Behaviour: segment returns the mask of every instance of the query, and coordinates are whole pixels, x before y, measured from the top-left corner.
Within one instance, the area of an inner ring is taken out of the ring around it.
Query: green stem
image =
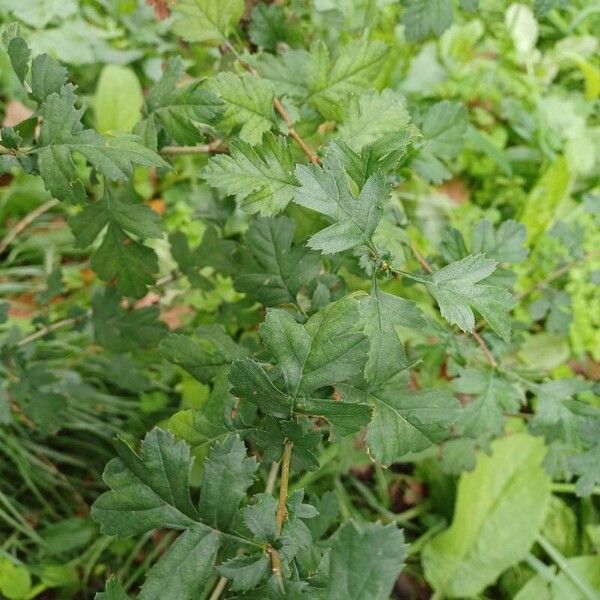
[[[563,493],[576,494],[576,488],[575,484],[569,483],[551,483],[551,491],[557,493]],[[600,495],[600,486],[598,486],[593,488],[591,494],[594,495]]]
[[[546,553],[554,562],[564,574],[578,588],[585,598],[589,600],[599,600],[599,596],[594,590],[590,588],[588,582],[581,578],[580,574],[573,569],[566,559],[542,534],[538,534],[537,541]]]

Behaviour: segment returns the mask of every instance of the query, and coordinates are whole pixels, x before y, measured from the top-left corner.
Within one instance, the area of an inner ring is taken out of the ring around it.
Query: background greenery
[[[177,537],[162,528],[131,539],[102,535],[89,510],[106,487],[100,475],[113,454],[117,434],[134,444],[157,423],[190,443],[198,460],[190,482],[198,488],[207,445],[195,420],[206,414],[219,383],[196,371],[191,348],[169,330],[188,335],[202,327],[220,324],[245,352],[261,352],[258,325],[265,320],[265,306],[287,305],[300,314],[311,314],[348,293],[371,290],[371,272],[408,272],[423,276],[471,253],[484,252],[502,264],[492,282],[514,290],[513,337],[502,336],[502,326],[480,329],[485,352],[474,339],[444,325],[428,289],[406,277],[381,277],[382,290],[416,301],[427,323],[410,331],[395,319],[411,366],[409,388],[433,388],[454,395],[464,407],[456,435],[430,434],[436,443],[413,448],[394,447],[394,432],[386,431],[387,444],[368,444],[381,466],[371,461],[361,435],[307,441],[303,465],[293,465],[291,489],[302,489],[323,516],[323,535],[340,519],[400,524],[409,545],[404,569],[391,591],[396,598],[461,597],[498,598],[596,598],[600,592],[600,402],[597,394],[600,354],[600,188],[599,63],[600,5],[592,1],[515,3],[500,1],[291,0],[271,3],[249,2],[236,20],[237,1],[220,3],[226,43],[205,23],[193,24],[174,11],[158,0],[149,5],[131,0],[0,0],[0,18],[10,33],[16,22],[34,55],[47,53],[65,66],[85,111],[82,124],[101,133],[134,131],[171,163],[147,162],[132,170],[136,198],[120,232],[144,255],[127,270],[109,270],[100,249],[102,217],[54,199],[49,181],[7,165],[0,183],[0,598],[92,598],[112,573],[129,593],[137,592],[149,568]],[[285,215],[276,227],[290,238],[282,250],[293,255],[289,281],[305,239],[323,228],[324,219],[289,200],[286,189],[258,188],[234,177],[257,146],[264,157],[285,147],[269,167],[306,160],[294,145],[272,135],[271,84],[307,145],[316,151],[338,137],[358,149],[393,131],[403,136],[407,151],[392,171],[393,193],[374,240],[390,252],[376,258],[347,251],[327,256],[317,277],[309,263],[283,298],[261,293],[271,266],[258,265],[256,212]],[[301,48],[317,54],[315,42],[327,44],[334,61],[371,59],[374,66],[344,90],[303,96]],[[37,106],[16,76],[5,48],[0,50],[0,118],[5,127],[25,121]],[[88,197],[102,197],[102,167],[75,160]],[[257,439],[249,445],[263,460],[253,492],[269,487],[269,464],[280,459]],[[210,108],[202,78],[226,104],[225,115]],[[256,94],[250,112],[234,110],[237,98],[251,95]],[[239,56],[263,76],[256,79],[237,68]],[[185,102],[168,94],[185,83]],[[216,574],[206,586],[206,599],[219,580]]]

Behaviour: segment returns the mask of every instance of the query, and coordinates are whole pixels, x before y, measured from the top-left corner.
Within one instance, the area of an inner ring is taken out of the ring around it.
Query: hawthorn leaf
[[[147,286],[154,282],[154,276],[158,270],[158,261],[154,250],[135,241],[125,235],[122,228],[111,222],[108,227],[102,243],[92,258],[91,266],[101,279],[105,281],[116,279],[117,288],[124,295],[139,298],[146,294]]]
[[[148,306],[136,309],[126,310],[121,304],[121,299],[114,287],[107,287],[102,291],[96,292],[92,298],[92,322],[94,329],[94,335],[96,342],[111,351],[116,353],[155,348],[168,331],[166,324],[159,320],[159,308],[155,306]]]
[[[279,41],[285,41],[289,37],[294,37],[294,30],[288,25],[283,7],[275,4],[267,5],[260,3],[255,5],[252,11],[248,31],[250,39],[254,44],[269,51],[275,51]]]
[[[446,162],[456,157],[463,147],[468,124],[468,116],[466,108],[463,104],[444,100],[433,105],[425,114],[422,120],[419,124],[423,138],[415,144],[418,149],[417,155],[411,162],[411,167],[422,177],[427,181],[434,184],[440,184],[452,175],[445,165]],[[444,2],[448,0],[435,0]]]
[[[310,520],[307,525],[315,541],[320,540],[337,521],[340,513],[339,501],[336,492],[332,491],[326,491],[323,495],[312,500],[314,506],[318,513],[315,517]]]
[[[525,226],[513,220],[503,221],[496,230],[488,220],[482,220],[473,227],[472,244],[472,254],[484,254],[489,258],[496,260],[499,262],[516,263],[520,262],[526,258],[529,252],[525,245],[527,238],[527,232]]]
[[[235,260],[235,255],[238,248],[238,243],[234,240],[227,239],[219,236],[214,226],[208,226],[202,238],[200,245],[193,251],[194,259],[200,267],[210,266],[218,272],[229,275],[234,275],[237,271]]]
[[[250,358],[242,361],[236,361],[232,364],[229,375],[233,394],[258,406],[265,414],[280,418],[290,418],[293,406],[293,401],[291,397],[277,389],[263,368]]]
[[[323,254],[330,254],[371,243],[371,238],[382,216],[383,208],[389,197],[389,189],[381,172],[374,173],[365,183],[357,197],[352,193],[346,172],[337,157],[331,155],[326,158],[323,167],[315,165],[305,166],[300,164],[296,168],[296,176],[301,185],[294,194],[294,201],[298,204],[331,218],[335,223],[318,232],[309,239],[308,244],[311,248],[321,250]]]
[[[172,26],[174,32],[188,42],[202,42],[217,45],[225,43],[229,34],[242,17],[244,9],[244,0],[170,0],[176,18]]]
[[[578,496],[583,497],[591,495],[595,486],[600,482],[600,443],[598,443],[589,450],[571,458],[569,462],[569,466],[578,477],[576,484],[576,492]]]
[[[372,143],[391,132],[398,132],[408,129],[410,118],[404,97],[393,90],[386,89],[381,92],[370,90],[358,96],[351,97],[345,110],[344,118],[339,128],[340,139],[356,152],[360,152],[364,146]]]
[[[448,438],[452,426],[457,420],[460,414],[460,404],[452,395],[443,390],[423,390],[415,392],[385,386],[368,392],[367,400],[373,405],[373,417],[368,426],[366,439],[370,454],[379,464],[386,465],[401,461],[411,454],[420,452]]]
[[[198,525],[183,532],[154,566],[149,571],[139,595],[139,600],[161,600],[165,598],[165,590],[168,590],[168,597],[173,600],[185,600],[198,597],[204,590],[213,571],[215,561],[220,544],[220,534]]]
[[[255,495],[256,503],[245,507],[242,512],[244,523],[252,533],[257,540],[266,543],[270,543],[274,541],[276,537],[276,514],[278,503],[277,499],[270,494],[260,493]]]
[[[102,478],[111,489],[100,496],[92,506],[92,518],[100,524],[102,532],[108,535],[127,536],[138,534],[161,527],[176,529],[188,529],[197,523],[198,513],[191,502],[189,494],[189,473],[192,462],[189,446],[184,442],[176,442],[172,434],[154,427],[142,441],[138,455],[123,439],[117,438],[116,447],[119,458],[109,461]]]
[[[407,548],[402,531],[392,524],[385,526],[379,523],[357,523],[348,520],[339,529],[335,535],[331,550],[329,572],[329,582],[324,596],[326,600],[388,600],[395,582],[403,567]]]
[[[130,188],[115,189],[107,187],[104,194],[100,200],[88,205],[80,212],[69,219],[69,224],[75,236],[77,245],[81,247],[86,247],[91,244],[105,227],[111,223],[129,233],[144,238],[157,238],[162,236],[162,230],[159,215],[148,206],[141,202],[141,198]]]
[[[402,21],[405,27],[406,36],[409,41],[418,41],[433,35],[439,36],[452,24],[453,14],[452,0],[410,0],[406,6]]]
[[[367,358],[368,340],[358,329],[360,315],[358,302],[349,296],[329,305],[311,317],[305,325],[298,324],[289,313],[281,309],[270,309],[260,329],[261,338],[281,369],[287,392],[295,399],[301,396],[307,396],[320,388],[342,382],[352,377],[363,368]]]
[[[74,105],[75,97],[70,89],[64,87],[60,94],[54,93],[50,94],[44,103],[40,112],[43,120],[37,145],[35,151],[38,157],[38,166],[46,187],[51,194],[59,199],[82,203],[86,196],[82,180],[78,177],[72,157],[73,153],[82,154],[96,170],[110,181],[125,180],[132,176],[134,166],[158,167],[168,166],[162,158],[139,142],[139,138],[131,134],[121,133],[104,137],[92,130],[83,128],[81,121],[84,109],[76,109]]]
[[[263,422],[261,428],[255,430],[254,435],[257,445],[262,449],[262,460],[269,462],[278,462],[282,456],[285,440],[293,442],[293,450],[291,458],[292,467],[296,470],[315,470],[319,468],[319,461],[317,457],[317,445],[321,440],[320,432],[311,430],[308,418],[284,420],[267,417]]]
[[[13,35],[11,38],[11,33],[9,29],[3,33],[3,40],[14,71],[21,83],[24,83],[27,74],[29,70],[29,60],[31,56],[31,52],[24,38],[19,35]]]
[[[422,557],[426,578],[439,592],[450,598],[476,596],[495,581],[505,570],[521,561],[527,556],[544,521],[551,496],[550,479],[541,465],[546,449],[542,439],[524,434],[513,434],[493,442],[491,457],[479,452],[475,470],[462,475],[459,481],[454,517],[451,525],[447,530],[431,539],[424,547]]]
[[[404,348],[399,340],[395,327],[405,327],[415,329],[423,328],[426,324],[421,311],[414,302],[382,291],[378,289],[361,302],[361,309],[365,323],[365,333],[370,339],[369,356],[365,369],[365,378],[372,386],[380,386],[394,380],[398,374],[405,373],[409,365]]]
[[[311,47],[304,68],[308,93],[307,101],[326,117],[338,117],[340,101],[344,100],[351,95],[359,93],[372,86],[372,82],[377,76],[382,63],[387,53],[387,48],[384,43],[363,38],[352,42],[341,48],[336,58],[332,62],[326,45],[321,41],[315,42]]]
[[[297,185],[296,179],[293,172],[295,163],[289,141],[284,138],[267,135],[261,145],[254,148],[250,145],[239,140],[230,144],[230,155],[221,154],[210,158],[207,165],[201,172],[203,178],[213,187],[235,197],[243,209],[250,213],[259,213],[263,215],[273,215],[282,211],[292,199]]]
[[[126,592],[122,585],[118,580],[112,578],[107,581],[105,592],[99,593],[95,595],[94,600],[130,600],[129,596]]]
[[[317,275],[321,267],[320,255],[301,245],[292,245],[296,226],[288,217],[282,216],[274,219],[260,218],[253,220],[244,239],[242,266],[235,280],[235,289],[268,306],[274,306],[295,303],[301,287],[309,284]]]
[[[198,253],[191,250],[189,246],[187,236],[181,231],[175,231],[169,235],[169,240],[171,255],[176,262],[181,272],[186,276],[193,287],[205,290],[209,290],[213,288],[213,283],[200,272],[203,265],[202,260]]]
[[[335,154],[350,177],[358,187],[362,188],[368,179],[378,171],[386,172],[394,169],[402,159],[406,156],[408,148],[417,138],[417,129],[409,125],[408,128],[382,136],[373,142],[362,146],[360,153],[355,152],[351,147],[339,138],[334,140],[328,145],[326,152]]]
[[[497,266],[497,261],[487,258],[482,254],[468,256],[445,267],[429,276],[426,281],[427,288],[438,303],[442,315],[449,323],[457,325],[462,331],[469,332],[473,330],[475,323],[473,308],[487,321],[496,334],[506,341],[510,338],[511,324],[508,314],[514,304],[513,296],[503,288],[486,284],[478,283],[491,275]]]
[[[0,140],[5,148],[18,149],[23,142],[22,138],[13,127],[0,127]],[[3,154],[2,158],[15,158]]]
[[[352,402],[338,401],[330,399],[307,398],[303,397],[298,399],[295,404],[295,408],[298,412],[313,416],[317,416],[322,418],[329,422],[336,436],[342,436],[350,435],[359,431],[365,425],[369,422],[372,416],[372,409],[370,405],[363,402]]]
[[[230,436],[212,447],[204,464],[199,507],[199,514],[204,523],[218,530],[228,530],[232,524],[240,503],[248,488],[252,485],[258,464],[254,458],[247,458],[245,445],[238,436]]]
[[[197,328],[194,337],[181,334],[169,334],[162,341],[159,348],[163,357],[183,368],[202,383],[209,383],[218,373],[222,367],[229,366],[233,361],[247,357],[248,353],[246,349],[236,344],[220,325],[204,325]]]
[[[213,387],[208,397],[198,409],[181,410],[170,417],[165,426],[170,431],[179,439],[185,440],[190,446],[193,454],[196,459],[196,465],[202,466],[211,446],[216,442],[221,441],[237,430],[232,419],[232,413],[235,403],[235,399],[229,392],[229,383],[225,369],[221,369],[215,377],[213,383]]]
[[[245,73],[240,75],[229,72],[223,72],[211,81],[211,86],[223,101],[225,105],[225,109],[220,119],[220,124],[228,131],[236,131],[240,139],[253,147],[260,143],[264,134],[272,128],[275,123],[273,105],[274,92],[271,83],[260,78]]]
[[[487,434],[497,435],[501,433],[504,422],[504,412],[515,413],[519,410],[521,398],[517,390],[509,381],[489,370],[485,371],[472,368],[461,369],[459,377],[453,380],[452,387],[457,393],[474,395],[475,399],[466,405],[460,420],[459,427],[462,434],[472,437],[476,437]]]
[[[54,93],[59,94],[61,90],[67,81],[67,69],[47,54],[40,54],[33,59],[31,67],[31,84],[32,96],[40,103],[44,102],[47,97]]]
[[[178,85],[185,73],[183,63],[180,57],[172,57],[167,62],[161,78],[151,89],[146,99],[144,110],[145,118],[136,129],[153,148],[157,147],[157,132],[160,128],[164,129],[169,137],[177,143],[183,145],[194,145],[200,142],[203,138],[198,126],[210,123],[221,114],[223,108],[222,103],[217,96],[213,93],[201,82],[196,82],[182,86]]]
[[[245,591],[255,588],[266,577],[269,572],[269,568],[270,560],[268,556],[264,555],[259,557],[255,556],[236,557],[229,560],[222,564],[219,568],[219,573],[231,581],[230,589],[233,591]]]

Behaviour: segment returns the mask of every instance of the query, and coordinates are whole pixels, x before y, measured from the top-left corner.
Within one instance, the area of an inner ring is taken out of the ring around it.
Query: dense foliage
[[[3,48],[0,52],[0,292],[0,598],[194,599],[326,599],[447,598],[592,599],[600,597],[600,403],[597,384],[600,355],[600,79],[598,6],[585,0],[512,3],[501,0],[273,0],[151,0],[0,0]]]

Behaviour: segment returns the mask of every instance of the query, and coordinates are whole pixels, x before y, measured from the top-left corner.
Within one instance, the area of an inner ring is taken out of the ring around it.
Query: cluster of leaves
[[[559,134],[547,121],[553,105],[539,106],[539,122],[526,118],[532,83],[524,75],[544,70],[536,51],[538,21],[567,3],[536,1],[533,5],[441,0],[366,3],[257,3],[247,11],[242,0],[178,0],[166,25],[201,55],[201,69],[178,56],[168,58],[143,97],[135,72],[107,67],[99,81],[92,112],[58,60],[33,52],[15,24],[4,28],[3,43],[31,117],[0,130],[0,176],[37,178],[66,216],[75,255],[83,256],[100,282],[87,310],[73,307],[65,320],[45,323],[29,337],[7,328],[0,356],[7,379],[0,389],[0,425],[32,427],[43,437],[68,434],[70,419],[83,413],[80,398],[105,384],[139,394],[157,424],[138,445],[139,424],[109,427],[105,437],[121,433],[90,515],[104,535],[149,541],[158,529],[166,542],[149,556],[141,585],[125,570],[95,597],[104,600],[171,598],[181,600],[226,594],[234,598],[384,599],[393,594],[406,561],[439,596],[473,597],[496,585],[506,597],[596,597],[598,561],[587,548],[598,543],[598,529],[591,527],[579,557],[566,559],[555,546],[550,519],[573,510],[551,493],[554,484],[585,498],[598,493],[600,408],[592,383],[564,364],[572,351],[553,352],[570,335],[575,357],[596,352],[593,315],[583,322],[581,305],[598,298],[590,283],[597,232],[597,164],[582,165],[574,147],[593,117]],[[84,378],[51,369],[51,358],[65,356],[60,337],[30,354],[31,344],[65,326],[89,326],[82,347],[100,355],[75,361]],[[416,504],[422,528],[391,510],[390,484],[399,465],[427,484],[430,499]],[[30,573],[9,554],[0,567],[0,593],[17,600],[31,594]],[[345,452],[370,464],[387,507],[341,461],[328,473],[330,452]],[[194,310],[185,327],[171,332],[160,319],[163,286]],[[498,89],[482,91],[480,57],[496,53],[499,46],[516,75],[496,74]],[[600,77],[592,58],[566,51],[583,74],[586,98],[597,102]],[[131,87],[130,109],[102,120],[102,104],[123,93],[119,86]],[[39,303],[48,303],[66,291],[59,267],[50,273]],[[487,49],[477,10],[503,17]],[[477,200],[448,210],[447,198],[468,181]],[[348,501],[342,475],[361,493],[361,510]],[[186,401],[178,412],[168,406],[175,381]],[[136,384],[139,362],[160,384]],[[495,199],[496,192],[519,190],[527,179],[527,196]],[[539,555],[555,561],[561,574],[550,574]],[[347,24],[348,35],[332,35],[331,23]],[[98,403],[121,408],[118,398],[100,397]],[[155,207],[166,201],[170,210],[162,221]],[[560,287],[571,268],[582,271]],[[37,533],[16,519],[34,542]],[[46,590],[52,577],[37,574]],[[414,42],[442,36],[415,49]]]

